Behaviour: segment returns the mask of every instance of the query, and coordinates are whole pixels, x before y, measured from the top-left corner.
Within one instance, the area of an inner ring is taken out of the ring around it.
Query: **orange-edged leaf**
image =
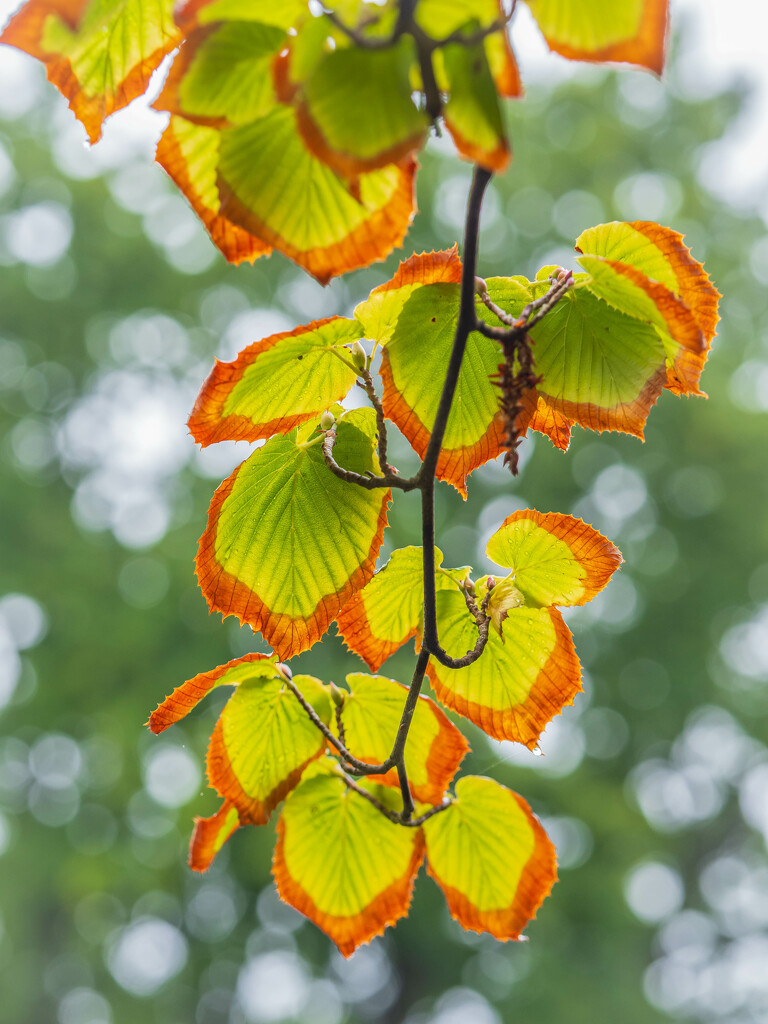
[[[503,639],[492,629],[482,656],[471,665],[455,670],[447,669],[432,658],[426,668],[439,702],[472,721],[493,738],[517,741],[533,749],[547,723],[575,698],[581,687],[581,673],[571,634],[557,608],[518,607],[510,610],[504,622]],[[460,593],[445,591],[437,595],[438,628],[441,645],[452,657],[461,657],[474,647],[477,639],[477,628]]]
[[[161,93],[153,105],[157,109],[180,115],[196,123],[220,128],[246,123],[266,115],[277,103],[271,69],[273,60],[286,36],[280,28],[253,22],[230,21],[207,25],[192,31],[183,42],[175,58]]]
[[[362,325],[366,338],[384,344],[391,338],[398,318],[407,300],[415,290],[425,285],[440,283],[461,283],[462,265],[458,253],[458,246],[454,245],[450,250],[427,252],[413,255],[401,263],[393,278],[373,290],[368,297],[355,308],[354,315]]]
[[[482,43],[472,47],[456,44],[445,47],[442,54],[449,97],[444,110],[445,123],[452,136],[460,154],[469,160],[497,173],[504,173],[510,161],[510,149],[504,125],[496,87]]]
[[[439,403],[444,373],[452,348],[459,306],[459,286],[455,284],[433,284],[414,290],[400,312],[392,336],[384,349],[380,371],[383,383],[383,403],[385,415],[396,424],[420,457],[426,452]],[[490,378],[498,371],[500,349],[496,342],[475,332],[468,339],[436,471],[437,477],[450,483],[466,498],[466,479],[472,471],[504,450],[504,437],[498,390]]]
[[[427,115],[413,102],[410,72],[416,57],[414,43],[410,36],[404,36],[393,46],[371,50],[342,46],[324,54],[298,88],[294,101],[297,107],[299,132],[310,151],[344,178],[355,179],[359,174],[397,163],[419,149],[423,143],[428,123]]]
[[[151,76],[166,54],[177,46],[181,35],[173,21],[172,0],[28,0],[12,18],[0,37],[0,41],[25,51],[45,64],[48,78],[68,100],[70,107],[84,126],[92,143],[100,140],[103,121],[112,113],[122,108],[144,92]]]
[[[260,256],[269,254],[272,250],[271,246],[227,218],[221,211],[216,179],[216,170],[218,162],[220,133],[215,129],[198,125],[174,115],[158,143],[155,158],[180,189],[204,224],[213,241],[229,262],[236,264],[246,261],[252,263]]]
[[[509,577],[530,605],[541,607],[556,605],[584,605],[603,589],[623,560],[617,548],[596,530],[579,519],[559,513],[540,513],[530,508],[510,514],[486,544],[486,553],[493,562],[512,570]]]
[[[517,98],[522,97],[524,93],[520,73],[508,35],[506,31],[499,31],[486,37],[484,43],[486,57],[499,95],[506,98]]]
[[[421,829],[405,828],[388,820],[367,800],[349,789],[338,776],[319,774],[306,780],[288,797],[278,823],[278,835],[272,869],[280,896],[324,931],[346,957],[359,947],[407,914],[416,873],[423,859],[424,841]],[[396,794],[391,790],[362,782],[380,800],[396,809]]]
[[[276,436],[254,452],[216,491],[209,510],[208,525],[199,543],[196,574],[210,608],[238,618],[261,632],[280,658],[285,659],[317,643],[345,603],[372,577],[387,520],[386,511],[392,493],[386,488],[370,490],[350,485],[336,476],[326,467],[318,433],[311,437],[310,424],[285,436]],[[357,473],[379,472],[374,450],[375,414],[372,409],[357,409],[345,414],[337,423],[337,442],[333,453],[338,464]]]
[[[422,612],[423,598],[422,547],[409,546],[394,551],[385,566],[378,570],[371,581],[354,595],[337,616],[337,628],[349,649],[365,660],[374,672],[397,650],[416,634]],[[436,575],[436,589],[456,586],[445,573],[438,571]],[[443,552],[435,548],[435,564],[439,571],[442,564]]]
[[[581,257],[579,261],[591,278],[586,287],[605,301],[633,317],[653,324],[657,327],[666,352],[667,376],[666,387],[678,394],[701,394],[698,384],[708,353],[708,347],[702,331],[689,308],[665,286],[651,279],[631,265],[590,255]]]
[[[306,766],[325,752],[326,740],[282,678],[250,680],[241,684],[225,706],[211,736],[207,756],[207,770],[210,785],[237,809],[241,823],[264,824],[273,810],[297,784]],[[321,682],[313,677],[297,675],[293,681],[324,722],[329,723],[331,712],[330,698]]]
[[[528,5],[542,32],[550,49],[570,59],[600,62],[626,62],[639,65],[660,74],[664,65],[668,24],[668,0],[628,0],[618,3],[613,0],[587,0],[577,5],[571,0],[528,0]]]
[[[534,388],[523,396],[522,408],[518,421],[518,430],[522,433],[529,429],[534,430],[547,436],[557,448],[563,451],[567,451],[570,444],[573,422],[555,410],[549,407]]]
[[[246,347],[233,362],[216,362],[197,399],[188,423],[192,437],[203,446],[225,440],[254,441],[285,433],[310,420],[317,420],[323,412],[342,399],[354,384],[357,376],[349,361],[349,352],[343,347],[360,339],[361,331],[358,321],[339,317],[331,317],[262,339]]]
[[[599,298],[586,287],[588,276],[579,274],[577,285],[529,332],[534,344],[535,370],[540,379],[536,390],[548,408],[559,414],[561,420],[569,420],[594,431],[614,430],[642,437],[647,416],[667,383],[667,356],[661,335],[653,324],[632,317]],[[541,290],[548,284],[539,282]]]
[[[615,221],[586,229],[576,241],[576,250],[580,253],[599,256],[634,267],[650,278],[663,284],[676,296],[682,299],[694,315],[708,342],[715,336],[718,319],[718,302],[721,297],[701,263],[694,258],[685,243],[683,235],[659,224],[643,221],[625,222]]]
[[[194,871],[205,872],[211,865],[215,857],[224,844],[240,826],[239,816],[236,808],[229,801],[225,800],[219,810],[210,817],[196,817],[189,849],[188,865]]]
[[[270,678],[279,676],[276,660],[273,656],[257,653],[249,653],[208,672],[201,673],[177,687],[152,713],[147,724],[153,733],[158,734],[183,718],[214,688],[223,685],[238,685],[246,680],[263,677]]]
[[[347,746],[358,758],[371,764],[382,763],[390,754],[401,719],[408,688],[386,677],[356,673],[346,676],[350,693],[345,694],[341,714]],[[422,695],[417,702],[408,737],[406,763],[411,790],[415,800],[438,805],[469,747],[463,735],[431,699]],[[371,777],[395,787],[400,787],[396,769],[392,769],[384,776]]]
[[[467,930],[486,932],[501,940],[517,940],[557,880],[555,848],[527,802],[517,794],[489,778],[467,776],[457,781],[454,805],[429,819],[424,825],[428,872],[442,889],[452,916]]]
[[[353,195],[345,184],[327,165],[308,152],[297,130],[294,110],[284,106],[248,125],[222,131],[219,146],[218,183],[222,214],[289,257],[323,283],[340,274],[385,258],[403,239],[415,210],[414,192],[415,162],[411,159],[359,176]]]

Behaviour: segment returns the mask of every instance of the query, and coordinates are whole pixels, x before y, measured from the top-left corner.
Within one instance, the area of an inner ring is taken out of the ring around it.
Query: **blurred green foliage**
[[[508,107],[516,156],[509,174],[492,185],[485,213],[479,273],[533,273],[544,263],[572,264],[572,241],[585,226],[614,218],[659,220],[683,231],[724,294],[722,328],[703,379],[710,401],[664,397],[650,416],[646,444],[618,435],[578,435],[565,457],[540,437],[524,446],[525,467],[518,481],[494,463],[473,474],[468,504],[445,485],[439,488],[438,541],[449,564],[483,565],[484,540],[507,513],[525,505],[581,515],[621,546],[627,565],[602,598],[568,616],[586,672],[585,693],[545,733],[542,759],[491,741],[469,726],[473,751],[462,770],[490,774],[524,794],[547,824],[561,851],[561,880],[529,929],[530,943],[511,946],[462,932],[448,917],[436,886],[421,877],[409,919],[344,964],[321,933],[275,899],[270,883],[271,827],[238,832],[206,877],[193,877],[183,862],[193,814],[210,814],[217,803],[202,779],[205,745],[224,695],[214,695],[181,726],[156,739],[141,727],[151,709],[178,682],[259,645],[249,631],[208,616],[191,568],[212,490],[248,447],[196,454],[182,424],[211,361],[276,330],[350,308],[393,270],[400,255],[322,290],[281,257],[236,269],[223,265],[159,170],[127,151],[101,172],[86,159],[69,117],[35,78],[35,109],[11,109],[0,131],[0,348],[0,867],[0,1017],[11,1024],[92,1024],[256,1022],[478,1024],[520,1021],[643,1024],[682,1014],[700,1021],[764,1022],[766,1010],[768,779],[768,535],[765,430],[768,407],[768,251],[763,220],[714,200],[696,179],[703,146],[721,137],[743,101],[735,92],[693,102],[641,73],[577,70],[572,79]],[[436,139],[423,158],[417,216],[404,253],[448,246],[460,237],[469,171]],[[332,635],[295,663],[328,681],[360,666]],[[417,541],[419,516],[414,495],[396,495],[386,549]],[[406,681],[412,668],[410,645],[385,665],[385,673]],[[393,456],[407,470],[408,448],[401,438]]]

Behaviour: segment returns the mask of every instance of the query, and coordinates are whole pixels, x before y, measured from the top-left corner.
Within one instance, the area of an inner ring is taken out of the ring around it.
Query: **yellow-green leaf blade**
[[[350,353],[343,347],[356,341],[362,336],[357,321],[333,316],[258,341],[244,349],[233,362],[216,362],[197,399],[188,425],[193,438],[203,446],[224,440],[254,441],[285,433],[310,420],[319,418],[324,411],[343,398],[356,381],[356,374],[347,361]]]
[[[242,683],[225,706],[211,736],[207,757],[208,778],[211,786],[236,808],[242,823],[264,824],[277,805],[298,782],[306,766],[325,751],[325,737],[313,723],[282,677],[271,679],[256,679]],[[330,698],[320,681],[309,676],[295,676],[293,682],[327,725],[331,713]]]
[[[429,819],[424,825],[428,871],[443,891],[451,914],[464,928],[478,932],[488,932],[500,940],[518,939],[550,891],[557,878],[554,847],[527,803],[517,794],[491,779],[469,776],[458,780],[454,805]]]
[[[461,155],[467,159],[497,173],[503,173],[510,162],[510,149],[504,125],[496,87],[482,44],[472,47],[457,44],[448,46],[442,51],[445,74],[449,95],[444,111],[445,122]]]
[[[479,660],[466,667],[451,671],[432,658],[426,670],[438,700],[448,708],[468,718],[492,737],[520,742],[533,749],[547,723],[572,701],[581,688],[581,671],[571,635],[557,608],[518,607],[509,611],[503,627],[504,642],[494,629]],[[478,630],[461,594],[445,591],[437,595],[438,630],[441,644],[451,657],[461,657],[474,647]]]
[[[341,712],[347,747],[358,758],[371,764],[382,763],[390,754],[400,722],[408,690],[406,686],[386,677],[354,673],[347,676],[349,691],[345,696]],[[423,803],[438,804],[469,748],[466,739],[432,700],[422,694],[417,702],[410,728],[406,753],[406,765],[412,793],[415,799]],[[379,780],[394,787],[399,787],[397,772],[394,768]]]
[[[230,802],[225,800],[219,810],[210,817],[196,817],[192,836],[190,842],[188,862],[190,869],[199,872],[204,872],[210,867],[215,857],[224,844],[241,825],[237,809]]]
[[[528,0],[528,5],[544,36],[550,49],[570,59],[600,62],[627,62],[640,65],[660,74],[664,64],[668,23],[668,0],[623,0],[619,4],[613,0],[590,0],[577,4],[570,0]]]
[[[312,646],[323,634],[348,599],[372,577],[386,522],[386,510],[392,493],[387,489],[366,490],[341,481],[326,467],[317,434],[313,443],[300,444],[295,431],[285,436],[276,436],[259,449],[219,487],[210,505],[208,526],[200,541],[197,559],[198,581],[211,609],[231,614],[260,631],[283,660]],[[340,465],[360,473],[376,470],[373,440],[376,431],[373,409],[357,409],[338,420],[335,458]]]
[[[554,513],[542,514],[530,508],[509,515],[486,544],[486,553],[491,560],[512,570],[510,577],[531,605],[542,607],[557,605],[583,605],[603,589],[622,561],[619,550],[595,529],[572,516]]]
[[[420,829],[406,828],[392,823],[365,799],[347,788],[338,776],[318,775],[303,782],[287,800],[278,824],[278,837],[273,864],[273,871],[279,894],[288,903],[307,916],[331,938],[346,957],[360,945],[368,941],[407,913],[414,880],[423,856],[423,834]],[[388,800],[390,791],[364,782],[379,799]]]
[[[246,680],[263,677],[268,678],[276,677],[279,673],[275,657],[257,653],[250,653],[229,662],[211,671],[198,674],[174,689],[172,693],[164,699],[152,713],[147,723],[153,733],[158,734],[187,715],[213,688],[223,685],[238,685]]]
[[[180,33],[173,21],[173,0],[29,0],[10,21],[0,38],[0,42],[17,47],[44,62],[49,79],[67,99],[70,107],[84,126],[92,143],[100,140],[103,121],[112,113],[122,108],[144,92],[151,76],[166,54],[178,45]]]

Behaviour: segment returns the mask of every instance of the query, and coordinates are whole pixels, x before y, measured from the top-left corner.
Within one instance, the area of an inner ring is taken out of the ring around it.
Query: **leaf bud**
[[[330,681],[329,686],[331,697],[336,707],[342,707],[344,703],[345,697],[344,691],[337,687],[335,683],[331,682]]]
[[[475,293],[481,296],[487,294],[487,282],[482,278],[476,275],[475,280]]]
[[[359,341],[356,341],[347,347],[351,354],[351,360],[358,373],[367,368],[368,358],[366,351]]]
[[[510,610],[525,605],[525,599],[523,595],[514,585],[514,580],[509,577],[496,583],[491,592],[487,607],[488,614],[494,627],[503,641],[503,622],[507,617]]]
[[[332,430],[336,422],[335,417],[330,411],[325,411],[322,415],[320,421],[320,429],[324,431]]]
[[[279,673],[289,680],[292,679],[292,671],[288,665],[281,662],[277,662],[275,667]]]

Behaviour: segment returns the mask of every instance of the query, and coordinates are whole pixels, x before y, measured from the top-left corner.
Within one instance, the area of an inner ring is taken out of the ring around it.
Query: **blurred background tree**
[[[682,1016],[696,1021],[753,1024],[768,1021],[768,695],[768,474],[765,470],[765,427],[768,408],[768,237],[761,217],[712,197],[701,173],[702,146],[721,137],[745,101],[736,90],[696,100],[672,71],[664,87],[642,72],[581,69],[555,87],[536,86],[507,112],[517,155],[510,172],[490,187],[482,233],[481,274],[533,273],[544,262],[573,266],[572,241],[584,227],[614,218],[659,220],[681,230],[724,294],[722,327],[703,380],[710,402],[663,399],[649,422],[646,445],[621,435],[577,436],[567,457],[539,438],[524,444],[525,468],[517,481],[496,462],[473,474],[469,505],[443,484],[439,489],[438,533],[447,564],[481,564],[492,525],[520,506],[572,511],[618,542],[627,564],[599,600],[567,614],[587,673],[584,694],[547,728],[539,758],[473,731],[464,771],[492,773],[530,799],[558,846],[561,880],[529,930],[530,943],[507,946],[460,930],[431,882],[418,885],[410,918],[345,963],[322,934],[274,896],[269,874],[270,827],[239,832],[204,877],[193,876],[183,864],[193,814],[211,814],[217,800],[203,782],[204,745],[224,696],[213,696],[169,737],[152,738],[141,724],[164,693],[191,674],[260,647],[250,631],[208,615],[191,569],[212,488],[249,449],[241,443],[196,452],[183,423],[214,355],[230,360],[245,343],[315,317],[344,313],[395,268],[399,256],[322,289],[281,257],[236,269],[227,267],[148,153],[135,107],[93,154],[83,148],[82,131],[30,62],[4,51],[0,103],[0,794],[0,985],[3,1021],[22,1024],[230,1024],[286,1021],[302,1024],[497,1024],[520,1021],[644,1024]],[[450,246],[459,235],[470,170],[433,139],[419,181],[420,209],[403,252]],[[337,680],[359,664],[332,635],[299,660],[299,669]],[[419,515],[413,495],[396,495],[388,550],[417,540]],[[386,664],[391,677],[410,670],[408,647]],[[24,89],[6,87],[22,64]],[[395,459],[407,469],[407,445],[402,440]]]

